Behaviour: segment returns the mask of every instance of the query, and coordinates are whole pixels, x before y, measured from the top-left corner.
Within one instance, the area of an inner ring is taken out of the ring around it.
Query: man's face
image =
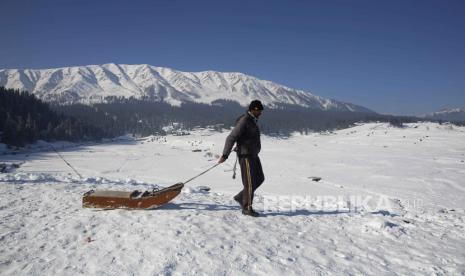
[[[254,117],[259,118],[259,117],[262,113],[262,110],[253,110],[251,111],[254,116]]]

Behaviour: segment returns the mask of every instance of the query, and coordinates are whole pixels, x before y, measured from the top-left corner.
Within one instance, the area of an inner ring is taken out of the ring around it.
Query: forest
[[[107,97],[104,102],[93,105],[46,103],[26,91],[21,91],[0,87],[0,143],[16,146],[23,146],[39,140],[52,141],[58,140],[73,141],[95,141],[105,138],[111,138],[126,134],[131,134],[135,136],[160,135],[166,135],[168,130],[186,132],[198,127],[209,127],[219,131],[224,131],[232,127],[239,116],[246,112],[246,108],[232,101],[220,100],[214,102],[210,105],[188,102],[178,107],[162,102],[145,99]],[[282,106],[272,109],[266,107],[259,121],[261,132],[267,135],[286,137],[293,132],[307,133],[318,131],[327,131],[349,127],[358,122],[389,122],[395,126],[401,127],[403,123],[419,121],[419,118],[384,115],[374,113],[340,112],[319,111],[297,106]],[[166,126],[176,126],[170,128]]]

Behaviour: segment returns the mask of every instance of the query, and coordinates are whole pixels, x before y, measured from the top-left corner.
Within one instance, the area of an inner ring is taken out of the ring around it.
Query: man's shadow
[[[194,203],[167,203],[158,209],[167,210],[196,210],[215,211],[219,211],[232,210],[240,212],[241,208],[238,206],[218,204]],[[301,216],[312,216],[335,215],[347,214],[351,211],[343,210],[325,211],[313,210],[309,210],[301,209],[303,210],[288,211],[284,211],[260,212],[259,209],[260,217],[269,217],[284,216],[288,217]]]
[[[336,215],[347,214],[351,212],[342,210],[327,211],[309,210],[301,209],[303,210],[287,211],[283,211],[265,212],[261,213],[261,216],[266,217],[287,216],[285,217],[306,216],[317,216]]]
[[[236,210],[240,210],[239,206],[217,204],[195,203],[168,203],[157,209],[170,210],[198,210],[215,211]]]

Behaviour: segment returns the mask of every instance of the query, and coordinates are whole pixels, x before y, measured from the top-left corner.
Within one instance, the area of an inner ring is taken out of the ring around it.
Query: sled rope
[[[235,179],[236,177],[236,170],[237,166],[238,158],[236,155],[236,158],[233,169],[233,174],[232,178]]]
[[[211,170],[217,166],[221,164],[219,163],[218,163],[214,165],[201,173],[195,176],[184,182],[181,183],[185,184],[197,178]]]
[[[49,145],[62,160],[80,177],[80,179],[83,179],[82,175],[68,162],[64,159],[64,158],[56,149],[52,144],[49,144]]]

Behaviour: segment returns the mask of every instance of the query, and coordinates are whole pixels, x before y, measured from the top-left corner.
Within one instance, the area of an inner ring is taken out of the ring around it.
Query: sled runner
[[[106,190],[90,190],[83,195],[83,207],[88,208],[93,208],[114,209],[118,208],[133,209],[152,209],[157,208],[169,202],[179,194],[184,186],[184,183],[177,183],[177,184],[158,190],[141,192],[136,190],[131,192]]]

